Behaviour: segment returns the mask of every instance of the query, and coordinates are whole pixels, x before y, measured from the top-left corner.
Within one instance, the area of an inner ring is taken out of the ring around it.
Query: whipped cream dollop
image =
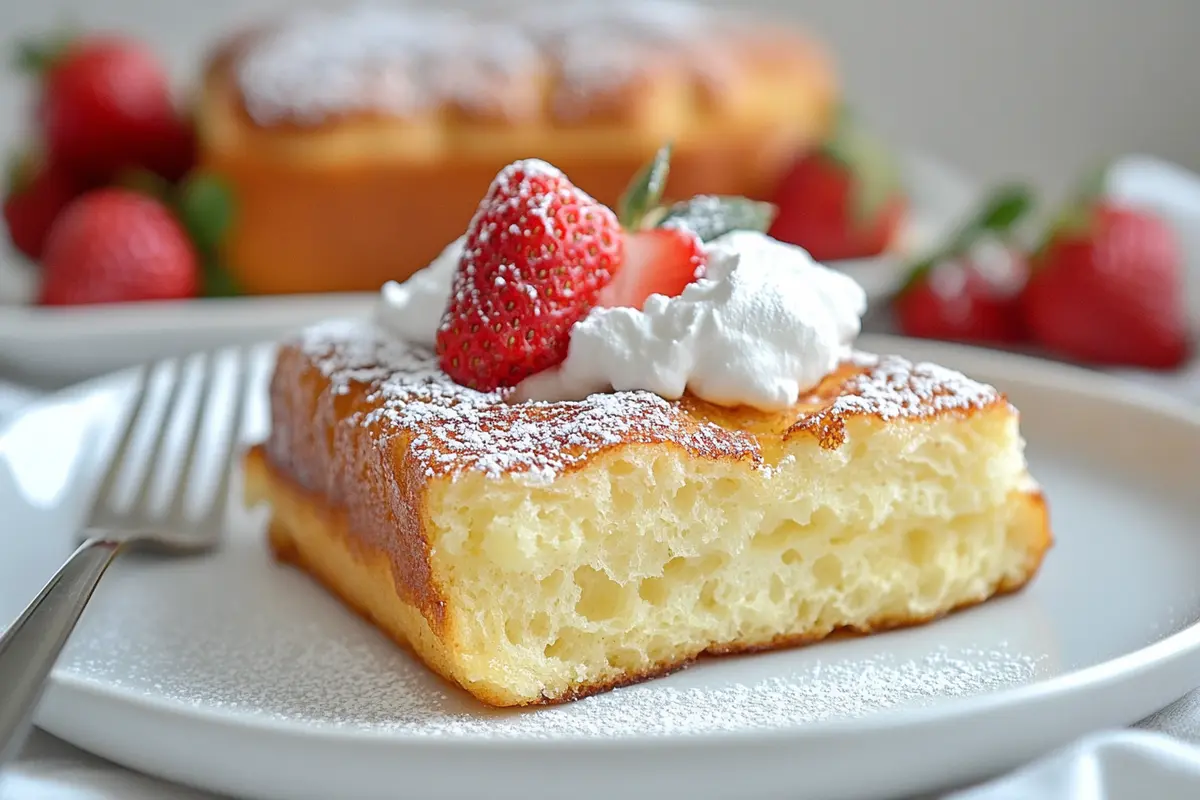
[[[714,404],[776,410],[792,405],[848,357],[867,305],[865,292],[852,278],[814,262],[806,251],[756,232],[736,231],[706,243],[707,272],[676,297],[651,296],[642,308],[595,308],[573,328],[567,359],[560,365],[527,378],[515,389],[515,399],[553,401],[581,399],[593,393],[614,390],[647,390],[670,400],[689,392]],[[385,285],[378,319],[387,329],[410,341],[432,346],[450,291],[462,240],[451,244],[436,261],[403,284]]]
[[[706,245],[707,267],[704,277],[691,284],[678,297],[650,296],[642,310],[630,308],[595,308],[573,328],[568,356],[560,366],[529,377],[516,388],[520,399],[553,400],[579,399],[597,391],[642,389],[673,400],[688,392],[718,405],[746,405],[770,411],[794,405],[801,393],[814,387],[846,358],[858,333],[867,302],[863,289],[849,277],[814,262],[805,250],[754,232],[738,231],[719,237]]]
[[[431,347],[435,346],[436,334],[449,299],[456,270],[465,245],[465,235],[450,243],[429,265],[415,273],[405,282],[388,281],[382,288],[380,301],[376,309],[376,320],[384,328],[403,340]]]

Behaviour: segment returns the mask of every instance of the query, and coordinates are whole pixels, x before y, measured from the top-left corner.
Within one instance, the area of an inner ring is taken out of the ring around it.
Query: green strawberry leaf
[[[735,196],[698,195],[688,200],[670,205],[653,227],[681,227],[692,231],[703,241],[709,241],[734,230],[747,230],[765,232],[769,229],[778,211],[773,204]]]
[[[1086,236],[1091,226],[1095,206],[1105,195],[1110,164],[1106,162],[1089,169],[1076,184],[1070,198],[1057,212],[1047,226],[1040,242],[1033,252],[1034,260],[1058,237],[1067,237]]]
[[[19,150],[10,153],[7,158],[5,168],[5,193],[7,197],[18,194],[25,190],[33,179],[37,169],[37,160],[29,150]]]
[[[180,217],[196,245],[203,252],[216,252],[233,222],[236,208],[233,193],[229,186],[217,176],[204,173],[195,173],[187,178],[180,188],[178,203],[178,209]]]
[[[41,76],[51,69],[61,58],[78,37],[78,32],[74,26],[67,26],[52,34],[38,39],[25,39],[17,42],[12,62],[18,71],[28,75]]]
[[[635,175],[619,200],[617,209],[618,219],[621,225],[628,230],[636,230],[641,227],[648,213],[659,205],[668,179],[672,149],[671,143],[667,143],[657,151],[653,159],[646,163]]]
[[[207,258],[204,263],[202,269],[202,294],[206,297],[214,298],[235,297],[242,293],[236,281],[227,269],[215,258]]]
[[[1003,236],[1008,234],[1016,224],[1029,213],[1034,204],[1033,192],[1027,187],[1019,184],[1005,184],[994,191],[987,197],[980,208],[960,229],[952,239],[951,249],[959,254],[969,248],[983,235],[990,234]]]
[[[850,219],[860,225],[871,225],[889,204],[902,190],[899,168],[890,150],[883,141],[869,132],[858,120],[850,109],[844,106],[839,109],[838,116],[832,135],[821,147],[820,152],[847,171],[851,177],[851,198]]]

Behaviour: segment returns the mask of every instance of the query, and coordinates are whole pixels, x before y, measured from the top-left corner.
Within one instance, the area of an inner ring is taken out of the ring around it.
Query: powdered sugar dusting
[[[575,0],[571,2],[540,2],[512,8],[464,11],[412,6],[359,5],[348,8],[308,9],[291,15],[250,45],[236,66],[236,76],[248,113],[262,125],[284,120],[315,124],[328,116],[359,112],[379,112],[398,115],[421,114],[446,103],[485,115],[526,118],[544,113],[541,77],[551,78],[550,109],[559,116],[573,117],[593,97],[614,90],[665,59],[687,62],[699,82],[711,84],[732,70],[732,55],[711,43],[716,35],[729,36],[730,22],[707,9],[674,0]]]
[[[992,386],[975,381],[956,371],[928,362],[913,363],[900,357],[855,353],[850,360],[863,370],[842,384],[840,392],[832,403],[798,420],[790,431],[803,431],[816,434],[824,446],[832,448],[840,446],[845,440],[844,420],[856,416],[872,416],[888,421],[903,419],[927,419],[949,413],[963,413],[981,409],[1006,401],[1001,393]]]
[[[478,392],[455,383],[440,370],[432,350],[404,343],[371,324],[357,321],[325,323],[303,333],[300,345],[327,378],[335,395],[347,392],[353,384],[365,384],[372,409],[360,415],[359,424],[382,427],[384,433],[403,432],[409,434],[408,457],[430,477],[481,471],[492,477],[520,474],[527,481],[542,482],[610,447],[625,442],[678,443],[697,456],[762,463],[758,442],[748,433],[726,430],[712,423],[696,421],[680,411],[678,406],[648,392],[598,393],[578,402],[507,404],[501,392]]]
[[[679,404],[645,391],[599,393],[571,402],[506,403],[504,392],[478,392],[455,383],[440,370],[435,354],[426,347],[405,343],[366,321],[335,321],[311,327],[300,336],[299,346],[329,380],[332,393],[345,394],[353,384],[365,385],[371,410],[361,413],[358,424],[381,427],[383,434],[403,432],[409,435],[409,457],[429,476],[457,476],[469,471],[481,471],[491,477],[519,475],[529,482],[544,482],[612,446],[627,443],[677,443],[699,457],[742,460],[756,468],[765,468],[759,441],[749,432],[724,428],[686,413]],[[886,419],[921,419],[944,413],[982,408],[1003,400],[994,388],[971,380],[957,372],[928,363],[914,364],[895,356],[878,357],[857,353],[850,359],[856,368],[849,378],[823,386],[811,409],[801,413],[788,432],[805,431],[817,436],[824,446],[837,447],[844,441],[843,418],[867,413]]]
[[[844,385],[842,394],[829,409],[829,414],[868,413],[888,420],[906,417],[928,417],[951,411],[983,408],[996,402],[1001,397],[994,387],[972,380],[961,373],[929,362],[912,363],[895,355],[879,359],[869,370],[853,378]]]

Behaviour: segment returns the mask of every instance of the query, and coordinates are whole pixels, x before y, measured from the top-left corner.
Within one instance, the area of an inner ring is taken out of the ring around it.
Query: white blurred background
[[[1160,155],[1196,169],[1200,163],[1200,0],[757,0],[708,0],[711,4],[764,9],[802,21],[830,43],[839,58],[850,97],[873,123],[900,145],[937,155],[977,178],[1025,177],[1053,191],[1100,156],[1136,151]],[[190,79],[210,42],[239,22],[305,1],[293,0],[4,0],[0,5],[0,29],[8,39],[40,33],[63,21],[115,28],[151,38],[182,82]],[[8,71],[0,83],[0,144],[7,145],[20,135],[22,84]],[[497,5],[505,0],[457,0],[458,4]]]

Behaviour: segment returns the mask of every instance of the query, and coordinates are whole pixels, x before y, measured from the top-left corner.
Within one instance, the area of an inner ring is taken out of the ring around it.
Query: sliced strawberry
[[[597,304],[606,307],[632,307],[640,310],[651,295],[677,296],[703,273],[705,258],[699,239],[690,231],[679,228],[659,228],[625,234],[625,257],[614,279],[600,294]]]
[[[623,259],[624,240],[614,212],[574,186],[559,170],[539,160],[524,160],[504,168],[494,180],[468,229],[464,249],[436,343],[442,369],[458,383],[484,391],[515,385],[529,375],[560,363],[566,357],[571,327],[589,311]]]

